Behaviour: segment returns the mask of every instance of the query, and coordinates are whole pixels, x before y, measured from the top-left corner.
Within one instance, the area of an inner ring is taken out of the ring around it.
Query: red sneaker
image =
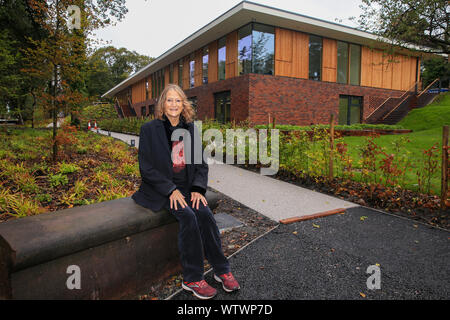
[[[238,283],[230,271],[229,273],[223,274],[218,276],[214,274],[214,279],[217,281],[222,283],[223,289],[227,292],[232,292],[240,289],[239,283]]]
[[[210,286],[205,280],[200,280],[202,281],[187,283],[188,282],[183,282],[182,284],[182,288],[188,291],[191,291],[197,297],[201,299],[208,299],[212,298],[217,294],[217,290]]]

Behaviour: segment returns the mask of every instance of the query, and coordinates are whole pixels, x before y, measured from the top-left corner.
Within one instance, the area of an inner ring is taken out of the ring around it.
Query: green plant
[[[77,165],[69,163],[62,162],[59,166],[59,172],[62,174],[70,174],[76,172],[80,169]]]
[[[68,178],[66,175],[59,173],[60,174],[50,175],[49,178],[49,182],[50,184],[53,188],[56,187],[60,185],[64,185],[68,184]]]
[[[47,194],[39,194],[35,196],[35,200],[39,201],[41,203],[48,203],[52,201],[52,197],[51,195],[46,193]]]

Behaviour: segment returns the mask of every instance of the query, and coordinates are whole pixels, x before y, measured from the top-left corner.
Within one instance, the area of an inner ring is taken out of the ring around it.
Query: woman
[[[214,278],[221,283],[225,291],[230,292],[240,289],[239,285],[231,273],[229,263],[222,251],[219,231],[212,213],[204,196],[207,188],[208,174],[208,166],[202,158],[200,165],[194,162],[194,147],[196,143],[202,143],[194,138],[199,136],[193,121],[194,111],[186,96],[180,87],[174,84],[170,84],[163,91],[158,102],[156,112],[156,119],[143,125],[140,130],[139,153],[139,163],[142,180],[140,188],[132,197],[135,202],[156,212],[165,207],[178,220],[179,224],[178,244],[183,272],[183,280],[182,287],[202,299],[208,299],[214,297],[218,291],[204,281],[204,259],[203,252],[215,271]],[[185,152],[184,147],[190,148],[191,152]],[[186,155],[190,155],[190,161],[186,161]],[[192,143],[188,143],[190,137]]]

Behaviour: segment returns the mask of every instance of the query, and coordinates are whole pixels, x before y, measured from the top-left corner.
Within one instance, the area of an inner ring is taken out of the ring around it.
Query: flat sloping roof
[[[340,40],[367,46],[374,46],[379,38],[378,36],[358,29],[323,20],[247,1],[243,1],[238,4],[170,49],[162,54],[148,65],[138,71],[102,95],[102,97],[111,97],[136,82],[141,80],[171,63],[175,62],[190,53],[224,36],[242,26],[250,22],[255,22],[317,35],[333,39]]]

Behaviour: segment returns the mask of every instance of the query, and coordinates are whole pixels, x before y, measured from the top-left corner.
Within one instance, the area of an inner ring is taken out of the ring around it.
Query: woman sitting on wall
[[[139,164],[142,180],[140,188],[132,197],[139,205],[149,208],[155,212],[165,208],[178,219],[179,225],[178,244],[183,272],[183,280],[182,287],[202,299],[208,299],[214,297],[218,291],[204,281],[204,260],[203,251],[214,270],[214,278],[221,283],[225,291],[230,292],[240,289],[239,285],[230,271],[230,265],[223,253],[221,243],[219,231],[212,213],[204,196],[207,188],[208,174],[208,166],[203,159],[203,152],[202,148],[194,148],[196,143],[201,143],[197,129],[193,123],[194,111],[185,94],[180,87],[174,84],[169,84],[163,91],[158,101],[156,112],[156,119],[142,125],[140,132],[139,151]],[[195,158],[194,150],[202,153]]]

